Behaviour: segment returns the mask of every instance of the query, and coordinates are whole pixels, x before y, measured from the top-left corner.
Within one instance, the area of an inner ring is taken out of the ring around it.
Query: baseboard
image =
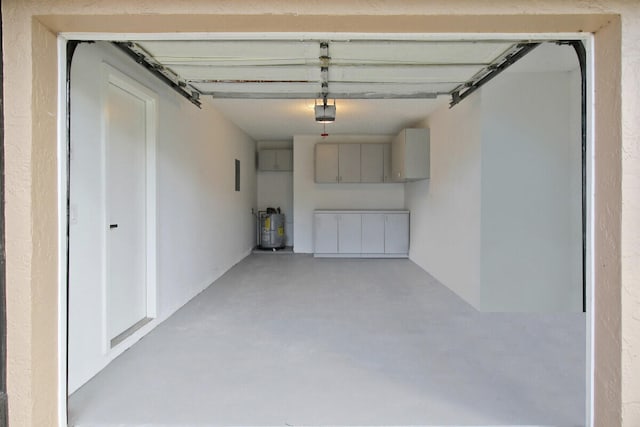
[[[316,258],[362,258],[375,259],[373,258],[382,259],[404,259],[408,258],[408,254],[352,254],[332,253],[328,254],[322,253],[315,253],[312,255]]]

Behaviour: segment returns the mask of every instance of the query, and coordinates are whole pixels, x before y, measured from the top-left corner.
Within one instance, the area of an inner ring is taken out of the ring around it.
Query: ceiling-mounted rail
[[[327,100],[329,93],[329,67],[331,58],[329,56],[329,44],[326,40],[320,43],[320,54],[319,58],[320,64],[320,73],[321,93],[321,97],[323,101],[323,104],[326,108],[327,104]]]
[[[200,93],[194,89],[190,91],[190,85],[161,64],[153,59],[151,55],[147,54],[142,48],[131,42],[113,42],[113,44],[153,74],[162,81],[199,108],[201,108],[201,103],[199,99]]]
[[[517,44],[515,48],[505,56],[504,56],[494,63],[489,65],[474,76],[471,80],[460,85],[451,92],[452,99],[450,103],[450,108],[456,105],[499,74],[542,43],[537,42]]]

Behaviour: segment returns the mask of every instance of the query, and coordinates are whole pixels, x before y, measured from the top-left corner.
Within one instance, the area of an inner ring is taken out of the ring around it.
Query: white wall
[[[582,288],[580,278],[581,225],[580,186],[575,186],[581,174],[580,156],[581,144],[579,135],[580,123],[575,116],[580,107],[580,97],[573,89],[579,81],[576,74],[568,72],[512,73],[506,72],[485,86],[482,95],[482,185],[481,308],[487,311],[582,311]]]
[[[263,210],[269,207],[280,208],[285,215],[286,225],[285,223],[286,246],[292,246],[294,241],[293,234],[293,171],[263,171],[257,170],[257,205],[258,209]],[[293,149],[293,141],[257,141],[257,150],[273,148],[280,148]]]
[[[430,128],[431,152],[430,179],[406,184],[406,206],[411,212],[410,259],[420,266],[474,306],[479,305],[480,291],[480,197],[481,151],[480,96],[476,93],[454,108],[443,107],[431,115],[421,126]]]
[[[392,136],[367,135],[331,135],[324,139],[318,135],[295,135],[294,140],[294,238],[294,252],[309,253],[313,252],[313,210],[318,209],[404,209],[404,184],[393,183],[373,184],[315,184],[314,179],[314,148],[316,143],[328,142],[353,143],[385,143],[391,141]]]
[[[577,71],[532,73],[504,73],[452,109],[443,108],[430,116],[425,122],[431,129],[431,180],[407,184],[406,203],[412,214],[410,258],[478,309],[485,311],[582,311],[581,232],[580,80]]]
[[[105,366],[118,354],[192,298],[249,253],[255,241],[254,221],[251,210],[256,204],[255,142],[217,112],[205,99],[201,110],[177,94],[112,46],[104,43],[79,45],[72,66],[72,146],[71,201],[78,216],[70,230],[69,346],[69,387],[71,393]],[[103,353],[102,323],[104,258],[105,225],[101,222],[103,193],[103,143],[101,137],[101,65],[104,61],[154,91],[158,97],[157,182],[157,259],[158,317],[115,349]],[[234,159],[241,160],[241,192],[234,192]]]

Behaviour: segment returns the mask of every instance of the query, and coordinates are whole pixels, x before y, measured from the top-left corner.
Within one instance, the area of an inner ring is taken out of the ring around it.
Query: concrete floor
[[[545,425],[577,426],[584,425],[585,323],[583,314],[553,314],[479,313],[409,260],[315,259],[307,255],[275,256],[252,254],[115,361],[69,398],[70,426],[92,426],[345,425]]]

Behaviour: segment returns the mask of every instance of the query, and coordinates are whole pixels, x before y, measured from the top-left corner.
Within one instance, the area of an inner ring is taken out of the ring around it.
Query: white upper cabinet
[[[361,144],[361,183],[375,183],[392,182],[391,171],[391,144],[372,144]]]
[[[338,144],[315,144],[315,183],[337,183],[339,175],[338,162]]]
[[[285,149],[276,150],[276,165],[278,170],[289,171],[293,171],[293,150]]]
[[[374,183],[393,182],[391,175],[391,144],[385,143],[365,143],[361,144],[353,143],[317,143],[315,147],[315,183]]]
[[[338,144],[339,150],[338,162],[339,164],[339,174],[338,181],[341,183],[360,183],[360,144]]]
[[[394,140],[392,144],[392,171],[393,181],[400,182],[420,180],[429,178],[430,166],[430,153],[429,155],[430,144],[429,129],[403,129]]]
[[[392,153],[391,144],[383,144],[383,182],[393,182],[393,179],[391,169],[391,161],[392,163],[391,155]]]
[[[259,170],[264,171],[292,171],[293,162],[292,161],[292,150],[288,149],[264,149],[259,151],[258,156],[258,162]]]
[[[364,183],[375,183],[384,182],[384,144],[361,144],[361,156],[360,161],[361,179],[360,181]]]

